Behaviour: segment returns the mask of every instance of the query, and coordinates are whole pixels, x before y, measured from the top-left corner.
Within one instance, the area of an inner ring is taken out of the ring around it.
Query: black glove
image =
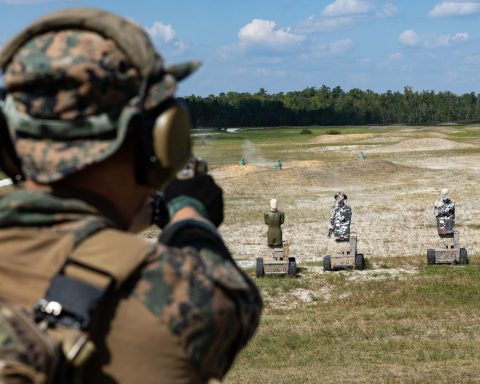
[[[169,220],[169,215],[165,200],[164,199],[163,193],[159,191],[155,191],[152,196],[152,211],[151,224],[154,224],[161,228],[163,228],[168,224]]]
[[[175,179],[170,182],[163,190],[163,200],[170,217],[178,210],[186,206],[191,206],[208,219],[217,227],[222,223],[224,217],[223,190],[218,186],[210,175],[206,174],[201,174],[192,178],[183,180]]]

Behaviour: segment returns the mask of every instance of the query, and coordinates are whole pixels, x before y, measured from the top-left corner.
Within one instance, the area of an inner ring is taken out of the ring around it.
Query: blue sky
[[[283,92],[321,86],[368,89],[380,92],[402,90],[404,86],[412,86],[414,90],[451,91],[457,93],[480,92],[480,0],[385,0],[185,0],[181,1],[145,0],[140,1],[114,0],[0,0],[0,45],[35,18],[55,9],[79,6],[92,6],[102,8],[132,18],[145,27],[168,64],[193,59],[201,60],[204,64],[199,71],[180,84],[178,95],[194,94],[204,96],[230,91],[255,92],[262,87],[270,93]]]

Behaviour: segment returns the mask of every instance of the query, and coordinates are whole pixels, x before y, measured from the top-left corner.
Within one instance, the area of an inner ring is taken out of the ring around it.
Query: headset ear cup
[[[25,177],[21,167],[21,162],[16,153],[8,130],[7,122],[3,113],[0,108],[0,168],[6,175],[12,179],[13,183],[17,184],[19,182],[25,180]]]
[[[152,133],[153,139],[153,147],[155,155],[158,159],[161,167],[171,170],[172,176],[184,166],[191,159],[191,147],[190,130],[191,126],[189,114],[186,108],[178,102],[176,102],[160,114],[155,121]]]
[[[135,170],[138,183],[148,185],[157,189],[162,189],[169,180],[175,177],[176,173],[191,159],[191,145],[190,132],[191,126],[189,114],[187,108],[177,100],[173,99],[163,104],[166,106],[157,117],[151,120],[144,116],[140,113],[130,120],[129,124],[133,127],[141,125],[141,134],[138,141],[139,145],[135,163]]]

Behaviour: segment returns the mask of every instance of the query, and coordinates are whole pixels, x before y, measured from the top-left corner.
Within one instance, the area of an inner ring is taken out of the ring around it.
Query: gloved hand
[[[169,215],[165,200],[164,199],[163,193],[159,191],[155,191],[151,197],[151,224],[155,224],[160,228],[164,228],[168,223],[170,218]]]
[[[158,206],[159,217],[166,216],[165,212],[167,211],[169,220],[180,209],[188,206],[194,208],[203,216],[209,220],[217,227],[222,223],[224,217],[223,190],[218,186],[210,175],[206,174],[201,174],[192,178],[183,180],[175,179],[170,182],[163,190],[163,201],[164,207]],[[166,224],[165,220],[159,224]]]

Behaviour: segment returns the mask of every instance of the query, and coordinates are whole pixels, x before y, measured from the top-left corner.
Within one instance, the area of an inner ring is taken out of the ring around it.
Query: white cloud
[[[421,37],[413,30],[405,30],[400,34],[399,39],[399,43],[404,46],[415,46],[419,45],[422,41]]]
[[[450,1],[444,1],[435,5],[434,8],[427,14],[431,17],[461,16],[469,15],[474,14],[480,12],[480,3],[472,1],[460,1],[456,2]]]
[[[153,40],[157,42],[162,42],[167,43],[173,40],[176,34],[173,28],[170,24],[165,24],[160,21],[155,21],[151,26],[146,28],[146,30]]]
[[[279,28],[275,22],[270,20],[254,19],[239,30],[238,35],[240,41],[248,45],[266,45],[272,47],[277,47],[279,48],[294,44],[305,40],[305,36],[297,34],[291,32],[291,28]]]
[[[370,3],[366,1],[360,0],[335,0],[334,2],[326,6],[320,15],[327,17],[349,16],[352,15],[366,14],[370,13],[374,10],[374,6]]]
[[[442,35],[432,41],[428,40],[424,44],[429,48],[445,47],[457,43],[465,42],[469,40],[469,34],[464,32],[460,33],[456,33],[455,35]]]
[[[452,41],[455,41],[464,42],[469,40],[469,34],[465,32],[461,32],[463,33],[459,33],[455,34],[452,38]]]
[[[390,17],[394,15],[398,12],[398,8],[393,3],[385,3],[382,7],[376,6],[374,0],[335,0],[329,4],[318,14],[309,16],[306,21],[301,24],[301,29],[308,32],[318,31],[322,32],[336,30],[344,28],[348,28],[360,22],[375,18],[379,18]]]
[[[161,51],[161,53],[168,57],[175,56],[179,55],[183,53],[188,49],[188,45],[177,37],[176,32],[172,26],[172,25],[164,23],[160,21],[156,21],[150,26],[145,28],[146,32],[149,34],[153,42]]]
[[[274,21],[261,19],[253,19],[252,21],[241,28],[238,33],[239,42],[221,47],[218,51],[219,56],[227,60],[237,56],[242,55],[250,51],[254,51],[260,49],[265,59],[274,52],[285,52],[294,49],[306,39],[306,36],[292,32],[291,28],[280,28]]]
[[[394,52],[396,53],[392,53],[389,57],[389,61],[396,62],[401,61],[403,58],[403,54],[399,52]]]
[[[377,12],[377,15],[380,17],[391,17],[398,13],[399,9],[393,4],[392,3],[388,3],[384,5],[383,9]]]
[[[400,34],[399,38],[399,42],[402,46],[409,47],[422,46],[426,48],[437,48],[450,46],[457,43],[462,43],[468,41],[470,37],[468,33],[464,32],[460,32],[453,35],[442,35],[438,36],[432,35],[421,35],[417,33],[413,30],[405,30]]]

